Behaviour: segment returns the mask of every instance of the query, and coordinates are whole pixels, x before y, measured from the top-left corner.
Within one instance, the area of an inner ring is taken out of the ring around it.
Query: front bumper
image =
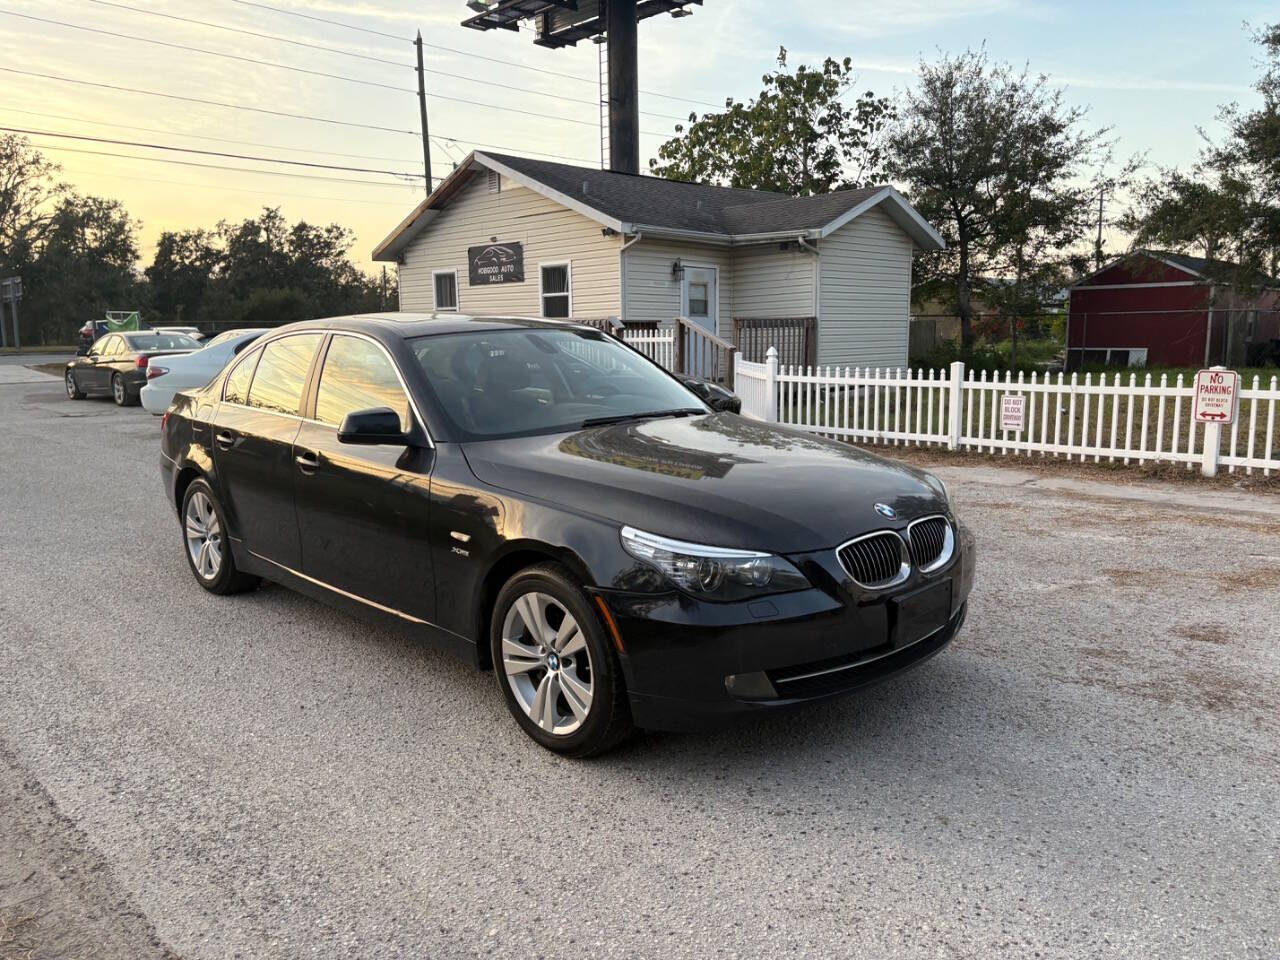
[[[973,580],[974,546],[971,534],[958,524],[956,552],[948,566],[927,576],[915,571],[906,582],[889,591],[863,591],[847,576],[832,550],[791,558],[814,584],[815,589],[729,604],[704,602],[676,592],[659,596],[603,591],[625,646],[624,663],[633,718],[639,727],[666,730],[695,730],[715,726],[743,715],[764,713],[848,694],[922,663],[947,646],[963,624]],[[949,591],[950,601],[944,619],[924,637],[906,636],[899,625],[904,600],[925,591]]]

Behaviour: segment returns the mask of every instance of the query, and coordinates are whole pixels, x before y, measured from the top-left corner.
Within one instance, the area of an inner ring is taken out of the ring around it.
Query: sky
[[[413,38],[420,29],[424,40],[433,174],[444,174],[471,149],[486,147],[597,166],[600,160],[597,47],[589,43],[556,51],[533,45],[531,32],[476,32],[459,25],[469,12],[459,0],[0,0],[0,122],[1,127],[26,130],[79,191],[118,198],[141,223],[142,264],[149,263],[159,233],[253,216],[264,206],[279,206],[288,219],[342,223],[356,232],[352,259],[371,270],[370,251],[423,196]],[[1247,27],[1275,20],[1274,2],[1034,2],[1007,0],[826,0],[708,0],[688,18],[654,17],[640,24],[641,167],[687,113],[756,94],[782,45],[792,64],[849,56],[860,88],[888,95],[912,85],[919,60],[983,45],[993,58],[1026,66],[1066,89],[1067,102],[1087,108],[1090,127],[1111,127],[1118,158],[1142,152],[1153,165],[1188,167],[1200,148],[1199,127],[1214,134],[1219,104],[1257,99],[1249,86],[1260,70]],[[295,166],[52,137],[52,132],[379,171],[372,173]],[[173,96],[221,102],[255,110],[188,102]],[[66,80],[168,94],[160,97]]]

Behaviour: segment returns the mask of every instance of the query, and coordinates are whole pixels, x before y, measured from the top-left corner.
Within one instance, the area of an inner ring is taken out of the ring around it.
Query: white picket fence
[[[1154,381],[1150,374],[1083,375],[976,374],[959,362],[944,370],[779,367],[772,347],[764,363],[736,360],[735,392],[743,399],[743,415],[860,443],[930,445],[981,451],[1100,460],[1182,462],[1212,477],[1221,465],[1231,471],[1280,470],[1280,448],[1276,428],[1280,391],[1275,375],[1267,385],[1255,376],[1251,385],[1242,385],[1238,415],[1230,426],[1197,423],[1191,416],[1194,385],[1179,374],[1171,384],[1166,374]],[[1000,407],[1004,396],[1025,396],[1024,430],[1003,430]]]
[[[622,340],[666,369],[675,369],[675,333],[673,327],[658,327],[649,329],[626,328],[620,332]]]

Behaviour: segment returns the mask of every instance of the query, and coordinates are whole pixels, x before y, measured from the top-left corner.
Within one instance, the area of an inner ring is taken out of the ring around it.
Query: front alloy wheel
[[[591,660],[584,634],[572,614],[549,594],[532,591],[522,594],[508,611],[502,629],[503,668],[516,700],[526,715],[544,731],[558,735],[568,735],[579,729],[590,713],[593,697]]]
[[[85,393],[79,388],[72,373],[69,369],[65,374],[65,387],[68,398],[74,400],[84,399]]]
[[[500,689],[514,718],[531,738],[550,750],[572,757],[585,757],[608,751],[632,733],[630,710],[618,656],[600,618],[580,584],[560,564],[544,563],[521,571],[505,584],[497,596],[490,627],[491,654]]]

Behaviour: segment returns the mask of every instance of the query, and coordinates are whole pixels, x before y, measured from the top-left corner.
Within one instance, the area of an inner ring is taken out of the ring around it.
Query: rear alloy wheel
[[[121,407],[133,404],[136,400],[130,394],[123,378],[119,373],[113,373],[111,381],[111,390],[113,399],[116,404]]]
[[[497,679],[512,715],[531,737],[549,749],[575,758],[602,753],[622,741],[633,730],[619,661],[588,598],[561,566],[547,563],[521,571],[499,592],[491,625],[491,644]]]
[[[75,380],[73,373],[69,369],[64,376],[66,392],[69,399],[76,400],[84,399],[86,395],[79,387]]]
[[[181,513],[184,545],[190,567],[201,586],[213,593],[229,594],[251,589],[259,583],[258,578],[242,574],[237,570],[226,537],[226,529],[221,508],[212,489],[204,479],[197,479],[192,482],[185,492]]]

